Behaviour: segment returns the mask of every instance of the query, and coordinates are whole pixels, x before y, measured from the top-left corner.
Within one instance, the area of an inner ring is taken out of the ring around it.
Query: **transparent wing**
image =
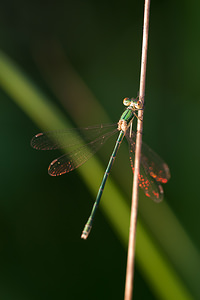
[[[144,142],[142,145],[141,162],[139,180],[139,185],[144,191],[146,195],[152,199],[157,202],[161,201],[163,198],[163,189],[160,183],[165,183],[169,180],[170,176],[170,172],[168,167],[164,161],[148,146]],[[126,134],[126,137],[129,143],[130,149],[129,147],[131,166],[134,173],[134,167],[135,145],[135,139],[136,135],[133,131],[130,137],[129,129]]]
[[[118,131],[116,125],[108,125],[104,126],[102,125],[80,129],[74,129],[67,131],[58,131],[46,133],[41,133],[37,135],[32,139],[31,144],[33,148],[40,150],[52,150],[57,149],[64,148],[67,153],[58,158],[51,162],[48,169],[48,173],[52,176],[58,176],[64,174],[73,170],[79,167],[95,154],[100,148],[107,140],[109,138]],[[83,145],[83,141],[84,140],[80,139],[80,135],[88,142],[87,144]],[[78,132],[80,134],[79,136],[75,137]],[[69,149],[73,149],[70,152]],[[97,137],[94,139],[95,135]]]
[[[159,155],[154,152],[147,144],[143,143],[142,146],[142,163],[146,170],[147,169],[148,170],[152,178],[153,177],[158,182],[165,183],[170,179],[171,175],[170,176],[170,171],[168,166]]]
[[[79,145],[82,143],[82,139],[87,143],[91,142],[92,141],[98,137],[100,137],[117,127],[117,124],[108,125],[104,125],[100,124],[102,125],[91,126],[93,127],[79,128],[74,128],[67,130],[52,131],[48,132],[40,133],[34,136],[31,141],[31,145],[34,149],[41,150],[53,150],[65,148],[69,149]]]

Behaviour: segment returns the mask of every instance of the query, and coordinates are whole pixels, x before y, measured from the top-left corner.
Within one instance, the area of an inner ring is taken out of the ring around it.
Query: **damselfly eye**
[[[131,99],[129,98],[125,98],[123,99],[123,103],[125,106],[129,106],[131,102]]]
[[[143,104],[142,101],[138,100],[136,106],[137,109],[142,109],[143,108]]]

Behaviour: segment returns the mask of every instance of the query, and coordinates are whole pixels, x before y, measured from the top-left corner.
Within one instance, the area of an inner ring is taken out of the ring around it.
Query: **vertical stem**
[[[135,161],[134,168],[134,174],[133,185],[132,198],[131,217],[130,221],[129,242],[128,250],[127,267],[126,274],[125,293],[124,300],[131,300],[133,292],[134,267],[135,252],[136,226],[137,217],[138,197],[138,178],[140,166],[140,157],[142,141],[143,119],[143,110],[139,110],[138,113],[137,133],[136,140]],[[144,13],[143,36],[142,49],[141,68],[140,81],[139,100],[140,98],[144,103],[146,74],[147,56],[148,36],[149,22],[150,0],[145,0]]]

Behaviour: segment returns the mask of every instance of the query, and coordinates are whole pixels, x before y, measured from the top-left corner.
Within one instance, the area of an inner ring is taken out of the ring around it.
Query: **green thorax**
[[[128,128],[130,124],[130,123],[134,117],[134,109],[132,107],[128,107],[123,113],[120,118],[120,121],[126,121]]]

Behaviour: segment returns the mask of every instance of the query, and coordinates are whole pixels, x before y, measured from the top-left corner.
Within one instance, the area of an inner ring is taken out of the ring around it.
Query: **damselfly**
[[[126,107],[117,124],[111,125],[101,125],[79,129],[75,129],[40,133],[33,137],[31,144],[32,147],[38,150],[52,150],[64,148],[65,150],[65,154],[51,162],[48,169],[48,173],[52,176],[58,176],[74,170],[87,161],[111,136],[117,132],[119,133],[115,146],[106,169],[91,213],[80,238],[87,239],[88,236],[92,227],[94,217],[102,195],[105,185],[118,150],[124,137],[128,140],[131,166],[134,173],[134,164],[135,142],[136,135],[132,130],[132,124],[135,117],[138,118],[137,113],[138,110],[143,110],[143,101],[132,98],[124,98],[123,103]],[[151,149],[144,143],[142,145],[140,172],[138,180],[139,187],[142,188],[145,194],[156,202],[160,202],[163,197],[163,189],[160,183],[166,183],[170,178],[170,172],[166,163]],[[81,137],[83,138],[86,144],[83,144]]]

